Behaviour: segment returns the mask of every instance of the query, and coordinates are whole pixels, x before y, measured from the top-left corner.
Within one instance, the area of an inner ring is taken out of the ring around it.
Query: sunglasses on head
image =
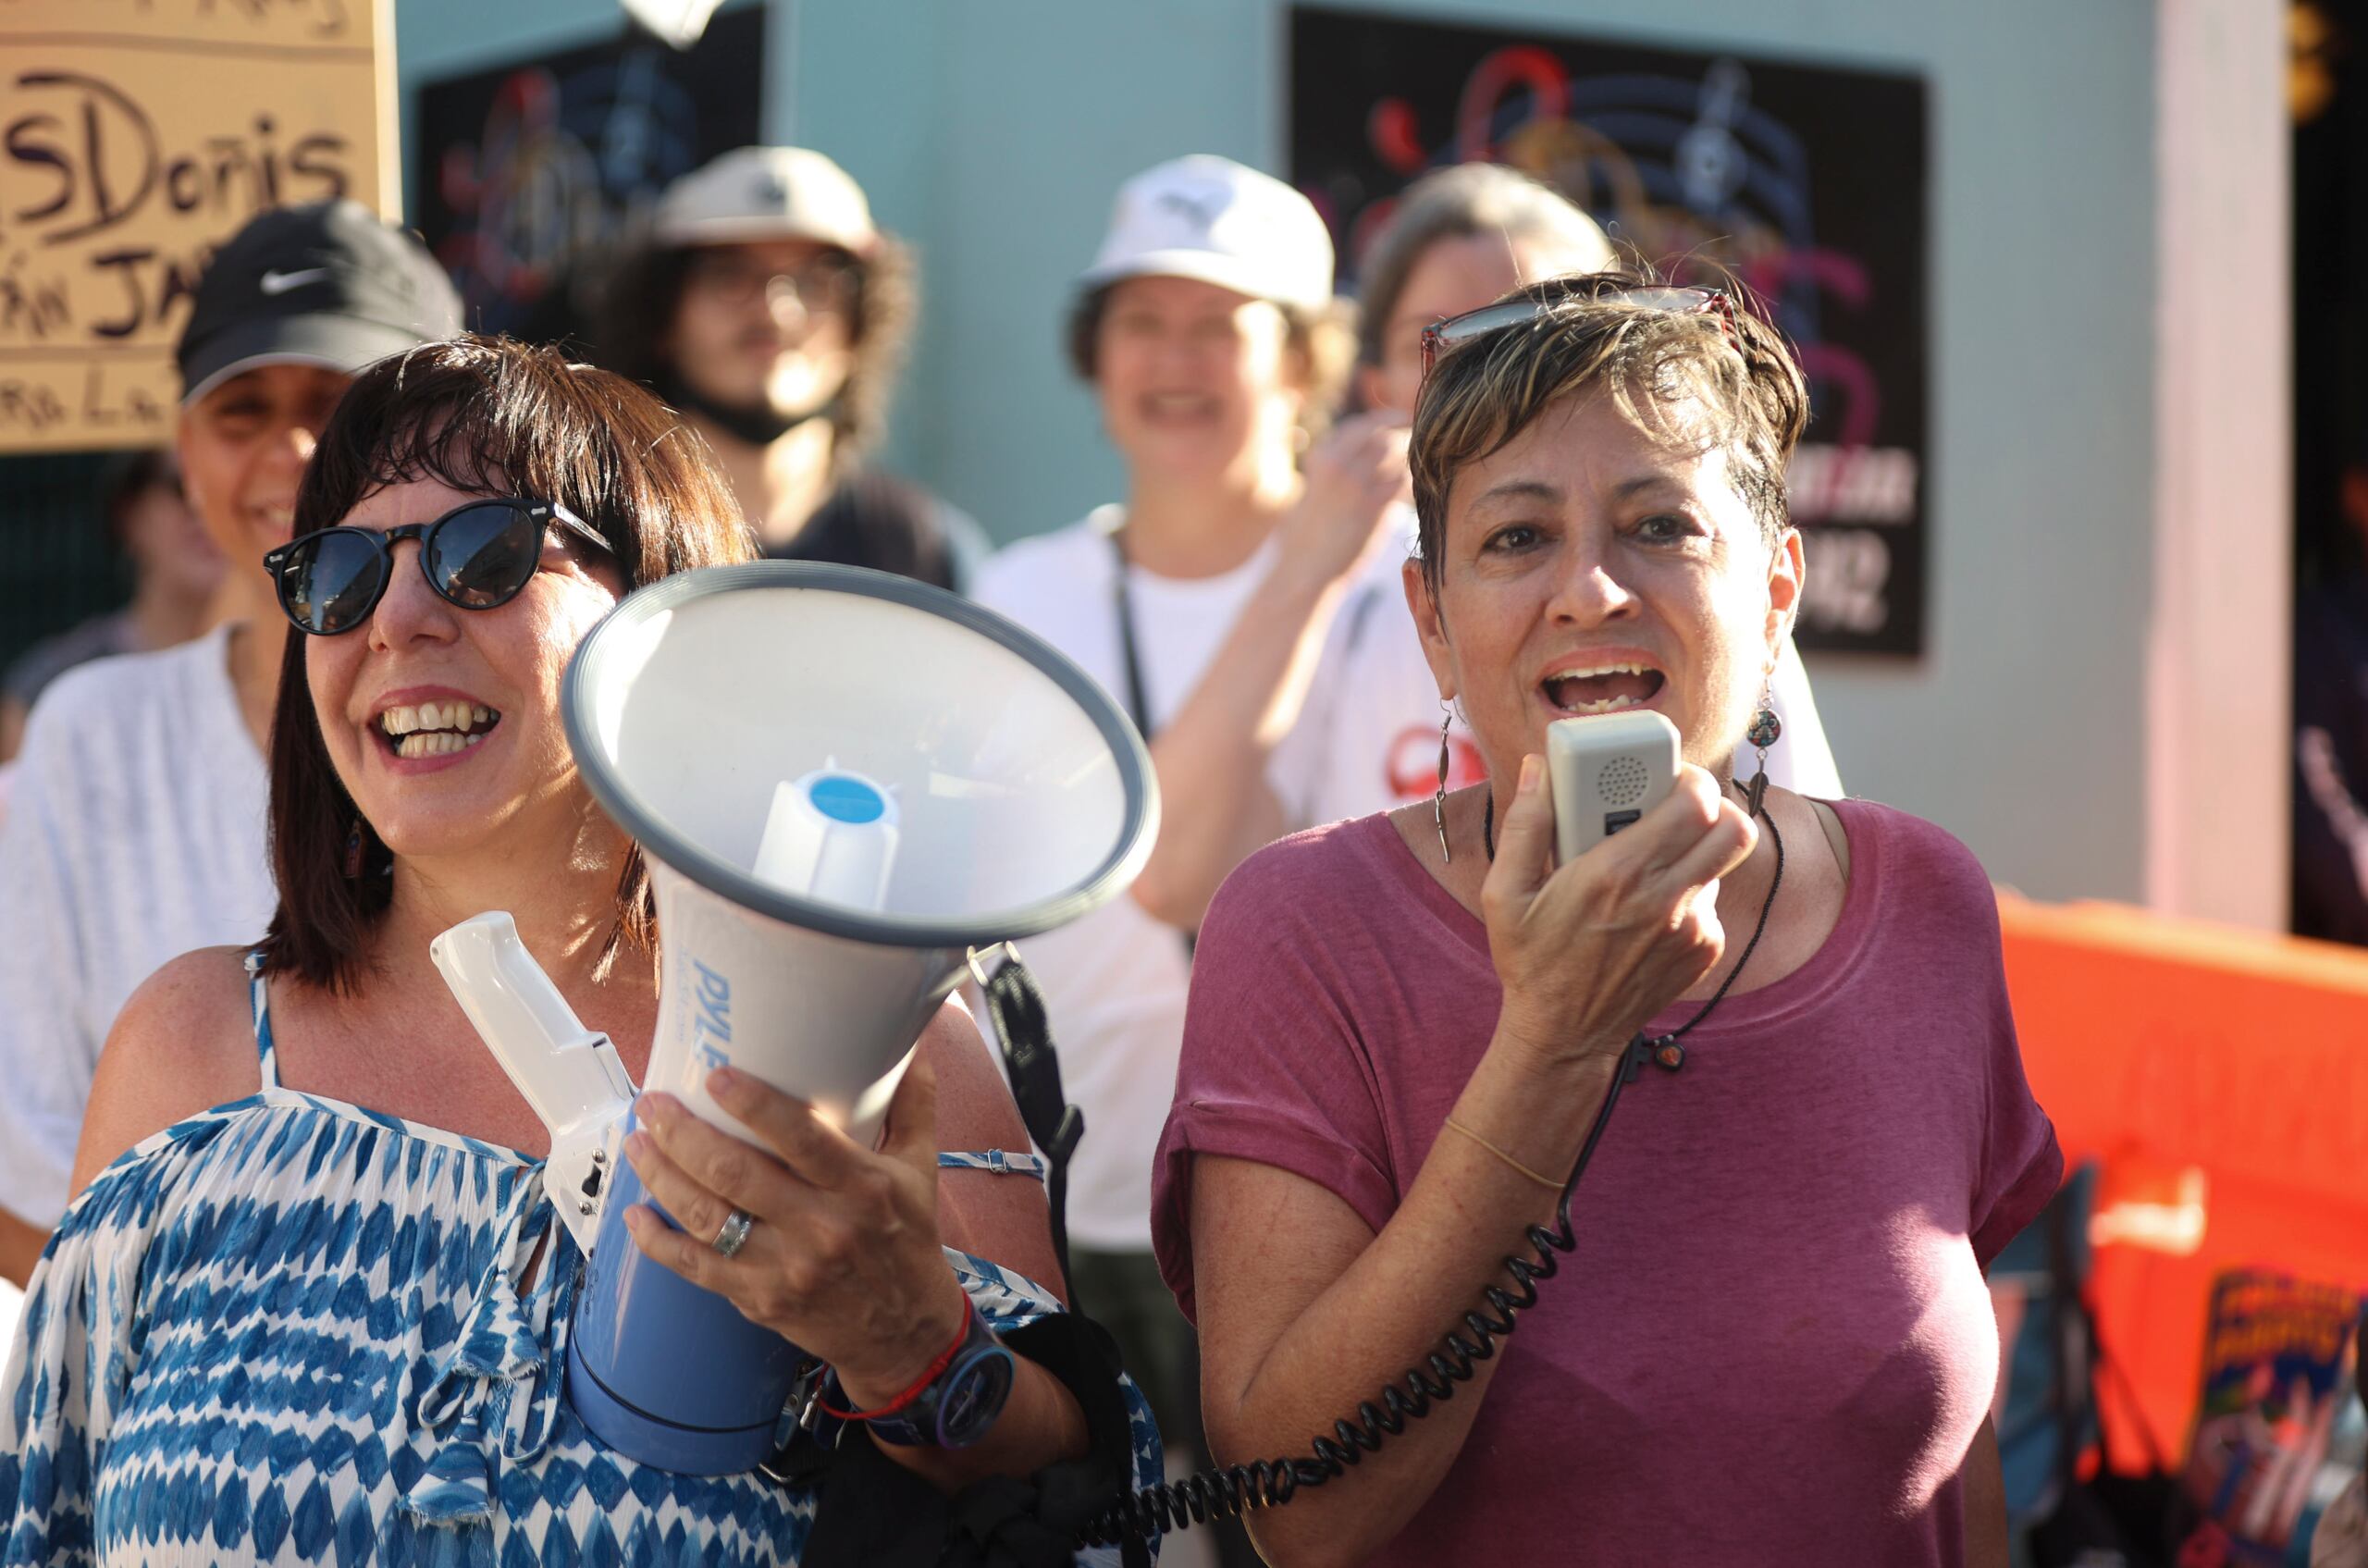
[[[460,609],[491,611],[522,592],[537,569],[546,531],[555,524],[608,555],[614,549],[600,533],[561,504],[520,498],[471,500],[426,524],[406,524],[382,532],[339,525],[305,534],[266,553],[264,563],[273,578],[281,608],[297,629],[313,636],[334,636],[352,630],[368,618],[390,582],[395,544],[415,539],[420,568],[436,594]]]
[[[1684,314],[1716,314],[1729,340],[1740,347],[1731,298],[1721,290],[1684,286],[1649,286],[1592,294],[1574,292],[1547,300],[1521,299],[1501,302],[1437,322],[1424,329],[1421,339],[1424,377],[1428,377],[1439,354],[1459,344],[1497,330],[1538,320],[1569,304],[1602,303]]]

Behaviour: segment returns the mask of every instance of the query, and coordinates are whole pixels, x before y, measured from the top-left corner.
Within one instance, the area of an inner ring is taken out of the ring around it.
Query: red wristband
[[[817,1402],[823,1414],[843,1421],[867,1421],[897,1414],[908,1407],[945,1372],[968,1340],[973,1309],[966,1302],[966,1311],[953,1342],[925,1368],[914,1382],[889,1402],[874,1409],[862,1411],[841,1411],[823,1401]]]

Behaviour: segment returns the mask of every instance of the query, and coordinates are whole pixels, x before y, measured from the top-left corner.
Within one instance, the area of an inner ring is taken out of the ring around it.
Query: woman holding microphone
[[[1556,1208],[1591,1129],[1625,1086],[1569,1204],[1576,1250],[1471,1381],[1338,1479],[1248,1522],[1273,1563],[1438,1562],[1518,1540],[1536,1561],[1653,1564],[2004,1563],[2004,1520],[1987,1409],[2000,1352],[1980,1269],[2057,1186],[2062,1156],[2021,1073],[1989,885],[1970,854],[1938,828],[1874,804],[1807,798],[1758,778],[1770,683],[1803,582],[1782,475],[1806,418],[1806,386],[1780,338],[1726,294],[1616,273],[1540,282],[1434,329],[1411,452],[1424,550],[1410,593],[1436,687],[1469,722],[1491,782],[1285,841],[1246,862],[1203,922],[1175,1105],[1157,1159],[1153,1225],[1165,1275],[1202,1328],[1206,1428],[1222,1461],[1294,1455],[1424,1362]],[[1644,708],[1663,713],[1682,737],[1674,791],[1625,832],[1559,869],[1543,757],[1547,725],[1568,714]]]

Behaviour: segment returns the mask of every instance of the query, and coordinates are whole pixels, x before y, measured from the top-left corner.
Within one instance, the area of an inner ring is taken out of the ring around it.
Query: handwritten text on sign
[[[380,0],[0,0],[0,452],[154,444],[168,436],[179,389],[171,354],[197,280],[214,249],[265,207],[346,195],[382,210],[391,195]]]

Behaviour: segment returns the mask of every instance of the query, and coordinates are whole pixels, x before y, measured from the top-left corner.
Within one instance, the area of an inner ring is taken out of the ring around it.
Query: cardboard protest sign
[[[179,390],[170,354],[195,283],[214,248],[265,207],[346,195],[389,215],[396,201],[390,0],[0,0],[0,452],[139,446],[166,438]]]

